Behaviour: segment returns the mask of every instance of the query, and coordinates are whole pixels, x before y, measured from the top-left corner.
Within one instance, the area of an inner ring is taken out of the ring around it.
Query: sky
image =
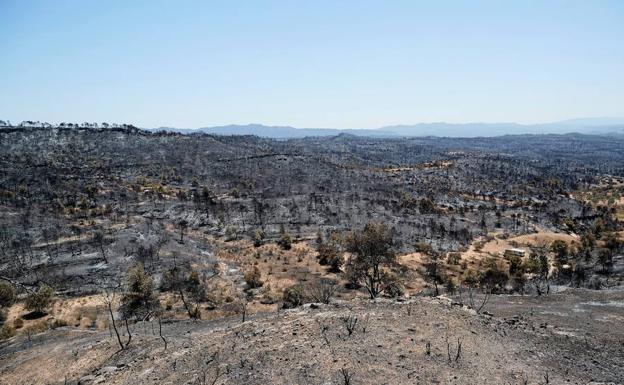
[[[106,122],[129,123],[148,128],[165,126],[185,128],[254,123],[303,127],[368,128],[425,122],[547,122],[580,117],[624,116],[624,1],[521,0],[493,1],[470,0],[392,1],[341,0],[287,1],[198,1],[0,0],[0,119],[58,122]]]

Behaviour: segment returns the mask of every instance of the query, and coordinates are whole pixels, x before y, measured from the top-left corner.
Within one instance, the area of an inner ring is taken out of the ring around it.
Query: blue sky
[[[304,127],[368,128],[386,125],[436,121],[459,122],[545,122],[587,116],[624,116],[624,1],[530,1],[413,1],[89,1],[55,1],[0,0],[0,119],[12,120],[126,122],[145,127],[196,127],[236,123],[258,123]]]

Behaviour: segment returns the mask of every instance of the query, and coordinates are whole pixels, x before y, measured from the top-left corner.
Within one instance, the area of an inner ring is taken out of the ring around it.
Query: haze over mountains
[[[605,135],[619,134],[624,136],[624,118],[581,118],[549,123],[527,125],[515,123],[449,123],[441,122],[386,126],[374,129],[303,128],[299,128],[288,126],[268,126],[260,124],[231,125],[196,128],[181,128],[161,127],[153,130],[160,131],[164,130],[190,134],[200,132],[221,135],[253,135],[271,138],[299,138],[311,136],[332,136],[342,134],[349,134],[359,136],[389,137],[416,136],[465,137],[494,136],[528,134],[558,134],[575,133]]]

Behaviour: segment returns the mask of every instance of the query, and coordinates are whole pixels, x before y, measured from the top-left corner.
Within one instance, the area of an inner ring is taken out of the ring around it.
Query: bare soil
[[[134,337],[128,350],[118,352],[117,343],[108,332],[65,327],[32,336],[30,341],[24,336],[14,337],[0,346],[0,384],[7,384],[187,384],[204,383],[230,384],[344,384],[342,368],[352,375],[351,384],[624,384],[624,291],[568,290],[546,296],[493,296],[487,309],[493,315],[479,315],[444,298],[420,297],[403,302],[356,300],[253,315],[244,322],[238,317],[209,321],[172,321],[163,325],[163,332],[168,342],[167,351],[157,333],[157,323],[133,324]],[[348,318],[357,322],[350,336],[346,326]]]

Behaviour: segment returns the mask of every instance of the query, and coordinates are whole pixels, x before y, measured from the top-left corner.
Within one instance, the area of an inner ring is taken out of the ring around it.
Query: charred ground
[[[44,284],[54,289],[56,302],[45,317],[29,320],[21,300],[8,309],[7,324],[22,318],[26,324],[13,330],[23,339],[58,320],[80,330],[111,328],[100,295],[104,288],[120,288],[129,270],[140,263],[152,280],[166,309],[163,319],[185,319],[186,312],[167,276],[179,265],[196,272],[206,292],[200,299],[202,319],[227,317],[244,312],[264,314],[281,306],[284,289],[300,284],[311,287],[328,278],[339,284],[333,295],[348,304],[352,298],[366,295],[350,285],[345,266],[334,269],[319,260],[319,244],[331,244],[340,255],[347,251],[341,241],[349,231],[362,229],[367,223],[384,223],[390,231],[399,263],[391,268],[403,285],[399,298],[430,293],[439,283],[449,297],[459,301],[455,286],[461,286],[466,270],[485,271],[494,267],[513,278],[513,262],[501,256],[502,247],[518,245],[547,258],[546,276],[515,272],[524,282],[508,281],[491,290],[490,312],[510,308],[501,293],[533,295],[539,285],[611,288],[620,286],[623,272],[621,233],[622,197],[624,174],[624,140],[621,136],[551,135],[459,139],[451,138],[375,139],[345,135],[332,137],[279,140],[240,136],[185,135],[149,132],[128,127],[115,129],[60,128],[0,130],[0,277],[15,288],[20,300]],[[521,373],[531,373],[531,365],[526,360],[511,378],[503,372],[497,378],[521,381]],[[622,353],[621,341],[609,339],[609,351]],[[557,238],[567,246],[564,254],[551,246]],[[260,285],[253,288],[253,269],[258,269]],[[618,378],[593,371],[596,376],[610,382]],[[435,372],[421,381],[443,380]],[[339,369],[321,365],[330,377]],[[614,304],[610,317],[622,317]],[[283,383],[303,381],[287,377]],[[563,368],[555,374],[564,380]],[[570,374],[574,381],[585,377]],[[362,314],[376,311],[373,306]]]

